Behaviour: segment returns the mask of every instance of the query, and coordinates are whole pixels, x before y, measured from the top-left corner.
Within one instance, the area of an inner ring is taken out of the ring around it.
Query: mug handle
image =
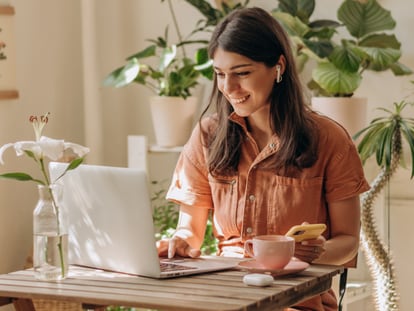
[[[246,240],[244,246],[244,250],[246,254],[253,258],[254,256],[254,255],[252,247],[253,243],[253,240]]]

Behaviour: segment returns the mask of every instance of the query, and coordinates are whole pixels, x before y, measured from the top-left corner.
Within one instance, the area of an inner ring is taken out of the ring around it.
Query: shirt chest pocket
[[[227,237],[232,236],[237,230],[237,223],[236,219],[237,215],[238,189],[238,176],[208,176],[214,208],[214,220],[218,234]]]
[[[273,208],[268,209],[268,217],[286,229],[295,224],[300,224],[305,221],[312,223],[321,222],[326,219],[326,205],[323,193],[323,177],[305,178],[292,178],[288,177],[274,176],[272,179],[272,194],[267,198],[269,199],[268,206]]]

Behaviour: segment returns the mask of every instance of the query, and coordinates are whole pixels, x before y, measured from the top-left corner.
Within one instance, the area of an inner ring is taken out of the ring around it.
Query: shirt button
[[[255,196],[254,195],[251,195],[250,194],[249,199],[252,203],[255,199]]]
[[[253,228],[250,227],[246,228],[246,232],[249,234],[251,234],[253,230],[251,229]]]
[[[271,149],[275,148],[275,143],[270,143],[269,146]]]

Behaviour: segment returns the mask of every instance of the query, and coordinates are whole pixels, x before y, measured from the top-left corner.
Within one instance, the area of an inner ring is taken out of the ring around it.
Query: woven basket
[[[82,311],[82,305],[79,303],[67,301],[50,300],[40,299],[32,299],[32,301],[34,305],[36,311]],[[24,268],[27,269],[33,267],[33,261],[32,252],[27,256],[26,261]]]
[[[83,311],[82,307],[80,303],[65,301],[52,300],[36,299],[32,299],[36,311]]]

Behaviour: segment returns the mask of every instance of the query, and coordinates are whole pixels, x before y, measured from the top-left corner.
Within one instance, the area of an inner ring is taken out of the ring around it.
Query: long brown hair
[[[282,54],[286,60],[286,68],[281,82],[274,85],[271,95],[270,124],[273,131],[279,137],[280,143],[277,156],[272,157],[268,163],[279,172],[285,172],[291,168],[301,169],[311,166],[316,160],[317,133],[304,99],[302,86],[296,68],[289,40],[283,28],[268,12],[259,8],[244,8],[233,11],[217,26],[212,35],[209,46],[209,55],[212,60],[217,48],[242,55],[255,61],[264,63],[267,67],[274,67]],[[235,172],[239,162],[244,133],[240,126],[228,120],[228,116],[233,112],[233,108],[217,87],[217,80],[215,75],[213,88],[210,98],[209,104],[202,114],[200,120],[212,107],[217,113],[218,125],[214,132],[207,133],[208,165],[210,172],[221,173]]]

